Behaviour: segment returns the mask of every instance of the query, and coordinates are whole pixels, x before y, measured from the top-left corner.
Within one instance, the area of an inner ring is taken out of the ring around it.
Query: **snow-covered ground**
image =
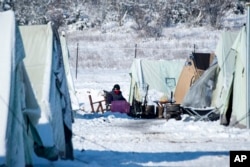
[[[111,23],[106,27],[105,32],[93,30],[87,30],[75,32],[71,32],[67,34],[68,44],[71,56],[70,61],[78,98],[81,110],[75,112],[75,121],[73,125],[73,141],[75,161],[69,161],[60,160],[55,162],[49,162],[45,160],[39,159],[34,162],[35,167],[45,166],[64,167],[72,166],[73,167],[83,166],[98,167],[114,167],[123,166],[134,167],[145,166],[164,167],[168,166],[211,167],[225,167],[229,166],[229,152],[233,150],[250,150],[250,130],[227,127],[220,125],[220,121],[208,122],[201,121],[195,122],[191,118],[186,115],[182,115],[182,120],[171,119],[167,121],[164,119],[137,119],[129,117],[125,114],[107,112],[103,113],[91,113],[88,95],[91,94],[94,101],[102,99],[103,90],[111,90],[114,84],[120,84],[124,97],[128,99],[130,82],[129,68],[135,55],[140,58],[157,59],[164,59],[187,58],[194,50],[194,44],[196,52],[214,52],[221,30],[219,31],[203,27],[198,28],[176,27],[164,29],[163,36],[157,39],[151,38],[140,37],[129,29],[129,24],[121,30],[114,29]],[[230,20],[238,25],[243,25],[245,18],[230,18]],[[75,78],[76,56],[78,52],[79,60],[77,74],[77,78]],[[134,48],[137,43],[137,50]]]
[[[34,162],[35,167],[45,166],[64,167],[69,166],[76,167],[80,166],[103,167],[109,167],[126,166],[130,167],[149,166],[159,167],[174,166],[184,166],[225,167],[229,166],[229,151],[236,150],[250,150],[250,133],[249,129],[241,129],[222,126],[219,121],[211,122],[200,121],[196,122],[186,115],[182,115],[182,120],[178,121],[171,119],[167,121],[164,119],[136,119],[120,113],[105,112],[104,114],[98,113],[91,113],[89,104],[88,95],[91,94],[94,100],[101,99],[102,89],[110,90],[116,82],[120,85],[124,95],[127,99],[130,81],[128,70],[80,70],[77,79],[74,78],[78,99],[82,109],[75,112],[75,121],[73,125],[73,141],[75,161],[66,161],[62,160],[54,162],[50,162],[40,159]]]

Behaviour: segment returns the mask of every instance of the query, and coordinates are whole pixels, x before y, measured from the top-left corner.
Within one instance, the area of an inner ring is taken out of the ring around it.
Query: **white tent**
[[[19,121],[22,127],[23,122],[22,113],[21,103],[21,99],[18,98],[21,96],[21,90],[16,91],[19,85],[23,85],[20,81],[19,76],[17,73],[21,71],[19,67],[18,67],[22,62],[24,55],[16,55],[15,51],[16,51],[15,35],[16,29],[14,13],[12,12],[0,12],[0,24],[6,26],[1,26],[0,37],[0,52],[1,50],[0,59],[0,68],[1,66],[0,75],[0,84],[1,82],[0,91],[0,108],[1,112],[0,141],[0,165],[3,164],[16,165],[18,163],[24,165],[24,157],[20,154],[23,154],[24,150],[24,144],[10,146],[14,139],[9,134],[16,136],[16,140],[21,143],[23,143],[22,131],[23,129],[21,127],[16,129],[15,127],[11,128],[7,128],[11,123],[11,122],[15,120]],[[14,164],[11,162],[9,155],[13,153],[12,151],[19,151],[12,156],[16,158]],[[16,107],[10,107],[16,104]]]
[[[132,64],[130,71],[130,73],[131,79],[129,101],[131,105],[134,98],[138,101],[142,102],[143,98],[145,95],[146,88],[145,87],[147,84],[149,87],[149,91],[154,90],[162,93],[162,97],[158,97],[161,98],[169,98],[171,95],[171,91],[175,92],[175,88],[179,78],[181,72],[185,63],[185,59],[173,60],[155,60],[139,59],[135,59]]]
[[[62,49],[57,31],[54,31],[51,24],[36,26],[26,26],[18,27],[15,23],[14,11],[8,11],[6,12],[0,12],[0,24],[2,25],[0,33],[0,65],[1,69],[0,74],[0,109],[1,113],[0,140],[0,165],[15,167],[20,167],[32,165],[33,155],[51,160],[57,160],[59,156],[65,159],[73,159],[72,132],[72,121],[73,121],[70,97],[65,73]]]
[[[219,71],[217,86],[216,90],[214,94],[213,103],[217,105],[222,105],[221,113],[222,115],[222,121],[221,119],[222,124],[235,126],[240,127],[246,127],[247,125],[248,116],[246,112],[246,72],[245,68],[246,56],[246,27],[243,27],[240,32],[227,32],[223,33],[219,42],[216,49],[216,54],[218,58],[218,62],[220,69],[220,73]]]
[[[1,66],[0,75],[0,109],[1,113],[0,130],[0,166],[3,165],[15,167],[21,167],[32,164],[31,156],[33,149],[33,141],[37,139],[39,140],[39,136],[33,136],[29,129],[37,122],[40,116],[40,110],[33,93],[23,64],[23,60],[25,56],[19,29],[16,25],[13,11],[8,11],[6,12],[0,12],[0,24],[5,26],[1,26],[0,37],[0,68]]]
[[[71,102],[72,108],[72,110],[79,110],[80,108],[78,99],[76,95],[76,92],[73,80],[73,76],[72,78],[69,62],[69,57],[70,57],[67,45],[66,39],[64,34],[60,36],[60,40],[62,49],[64,65],[65,69],[65,73],[67,78],[67,83],[70,95]]]
[[[44,146],[50,148],[52,155],[56,153],[62,155],[66,158],[73,159],[73,149],[71,140],[72,134],[72,120],[73,122],[71,103],[64,66],[62,51],[60,43],[60,39],[58,33],[53,29],[51,23],[46,25],[24,26],[20,26],[20,30],[26,56],[24,60],[25,67],[33,89],[35,93],[35,96],[41,109],[41,116],[36,127],[41,138],[41,141]],[[41,153],[45,158],[49,158],[45,153]]]
[[[215,106],[221,106],[220,113],[225,113],[227,109],[229,104],[229,100],[232,90],[233,75],[235,68],[234,69],[235,65],[236,54],[231,48],[238,34],[238,32],[234,32],[226,31],[221,34],[221,35],[220,39],[217,45],[215,53],[217,57],[219,69],[218,70],[218,74],[216,88],[214,92],[213,93],[213,99],[212,104]]]

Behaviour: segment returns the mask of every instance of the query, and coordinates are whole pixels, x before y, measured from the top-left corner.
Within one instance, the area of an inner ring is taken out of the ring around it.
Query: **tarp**
[[[185,65],[182,70],[181,74],[177,83],[175,94],[176,103],[186,105],[192,105],[190,104],[197,106],[199,102],[198,96],[196,96],[197,100],[196,102],[195,102],[188,99],[192,99],[195,97],[195,93],[192,95],[192,91],[190,91],[190,87],[202,76],[205,70],[207,70],[214,61],[214,54],[212,53],[192,53],[192,54],[186,61]],[[183,101],[185,97],[185,96],[193,96],[191,97],[186,97],[185,101]],[[198,81],[200,82],[199,84],[202,84],[203,81]],[[193,87],[192,87],[192,89],[197,89]],[[190,95],[186,94],[191,93]],[[201,88],[201,85],[199,87]]]
[[[194,83],[189,89],[184,98],[181,104],[185,107],[202,108],[211,107],[212,95],[216,82],[216,70],[218,66],[217,63],[210,66]]]
[[[176,84],[180,75],[182,69],[185,63],[185,59],[173,60],[155,60],[139,59],[135,59],[132,64],[130,71],[131,81],[130,88],[129,101],[131,105],[134,97],[137,101],[143,102],[147,84],[149,87],[149,91],[154,90],[158,92],[161,92],[164,97],[169,99],[171,95],[171,91],[175,91]]]

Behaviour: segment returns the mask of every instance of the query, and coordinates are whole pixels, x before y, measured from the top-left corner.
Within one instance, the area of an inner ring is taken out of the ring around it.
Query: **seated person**
[[[112,89],[112,91],[108,92],[109,91],[104,91],[106,95],[106,99],[108,104],[111,104],[112,101],[125,100],[126,102],[126,99],[124,98],[120,89],[120,86],[117,84],[116,83]]]
[[[120,86],[117,84],[115,84],[111,92],[109,92],[105,91],[106,95],[106,103],[111,104],[110,106],[110,110],[113,112],[129,113],[130,111],[130,105],[123,96],[121,91],[120,90]]]

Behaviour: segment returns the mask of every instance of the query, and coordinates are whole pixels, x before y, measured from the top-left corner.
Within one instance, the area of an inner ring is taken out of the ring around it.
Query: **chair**
[[[219,119],[219,114],[218,112],[220,107],[216,108],[217,107],[207,107],[201,108],[189,107],[181,106],[181,109],[182,107],[184,114],[185,112],[191,116],[193,116],[195,119],[195,121],[213,121]]]
[[[102,103],[105,102],[105,99],[103,100],[93,102],[92,97],[91,95],[87,96],[89,97],[90,104],[92,112],[97,112],[102,111],[100,112],[104,113],[104,111]],[[94,108],[94,104],[97,104],[97,108],[95,111]]]

